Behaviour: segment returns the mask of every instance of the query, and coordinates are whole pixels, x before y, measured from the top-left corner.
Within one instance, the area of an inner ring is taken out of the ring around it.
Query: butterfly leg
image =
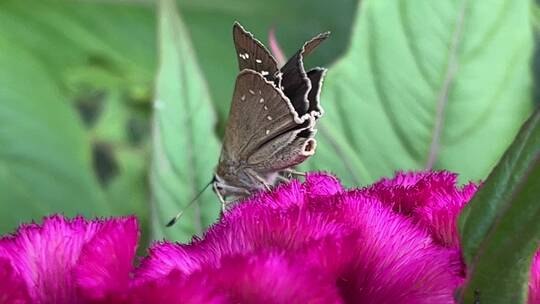
[[[271,185],[268,184],[266,180],[253,170],[246,170],[246,172],[250,178],[251,178],[255,181],[253,182],[258,182],[260,185],[264,186],[267,191],[271,190]]]
[[[279,180],[283,182],[287,182],[294,178],[303,177],[305,178],[306,174],[307,173],[297,171],[289,168],[290,169],[284,169],[283,172],[282,170],[278,176]]]
[[[221,204],[221,215],[222,217],[225,211],[226,202],[224,198],[219,189],[218,184],[219,183],[215,182],[213,184],[213,189],[217,196]]]
[[[304,172],[300,172],[293,169],[284,169],[286,170],[282,170],[286,173],[290,174],[292,176],[296,176],[296,177],[300,176],[305,177],[306,175],[306,173]]]
[[[246,189],[229,185],[219,182],[213,182],[213,189],[217,196],[221,204],[221,215],[223,215],[226,210],[228,204],[234,201],[234,199],[227,201],[226,196],[227,198],[234,197],[241,198],[250,195],[250,192]]]
[[[276,178],[281,182],[288,182],[290,181],[290,177],[289,176],[285,176],[280,174],[279,176],[278,174]]]

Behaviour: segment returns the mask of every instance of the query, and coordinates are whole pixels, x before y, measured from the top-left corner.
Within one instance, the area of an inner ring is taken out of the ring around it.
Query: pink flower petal
[[[320,210],[329,210],[329,206],[334,206],[334,221],[341,222],[355,228],[355,232],[338,240],[332,237],[318,243],[318,250],[307,248],[309,260],[331,273],[336,279],[337,284],[347,302],[354,303],[453,303],[453,290],[463,281],[459,275],[460,261],[455,252],[435,245],[427,233],[405,218],[395,213],[375,199],[360,192],[350,192],[321,203]]]
[[[446,171],[437,172],[428,171],[424,172],[411,173],[399,172],[393,179],[384,179],[365,189],[364,192],[379,199],[385,204],[390,206],[397,212],[409,216],[416,222],[421,224],[429,230],[431,235],[438,244],[445,247],[459,248],[459,242],[457,227],[457,217],[462,208],[472,197],[479,187],[475,184],[470,183],[461,188],[457,186],[457,175]]]
[[[228,303],[227,298],[224,294],[219,294],[215,292],[214,286],[207,282],[203,282],[187,284],[185,275],[180,270],[173,270],[168,275],[158,278],[142,281],[138,281],[133,287],[131,291],[131,303],[179,304],[196,304],[200,303],[217,304],[223,304]]]
[[[205,238],[190,245],[183,245],[166,243],[157,245],[150,250],[149,256],[142,261],[141,266],[137,271],[137,277],[142,279],[155,278],[165,275],[174,269],[178,269],[187,275],[198,270],[204,265],[219,266],[221,257],[252,252],[261,249],[275,249],[294,250],[311,241],[315,242],[319,239],[330,234],[340,234],[349,228],[324,220],[325,215],[321,215],[321,219],[309,217],[297,205],[283,210],[268,208],[256,202],[240,204],[228,213],[222,221],[214,226],[206,233]]]
[[[57,215],[44,218],[42,225],[32,224],[21,226],[15,235],[0,239],[0,256],[8,259],[16,272],[22,279],[27,287],[30,297],[34,303],[76,303],[81,299],[75,284],[76,279],[74,270],[79,260],[83,247],[95,237],[98,232],[110,225],[108,220],[87,221],[81,217],[77,217],[71,220],[66,220],[62,216]],[[130,256],[117,256],[118,260],[130,259]],[[88,248],[84,251],[95,250],[99,252],[102,248]],[[126,219],[116,219],[116,223],[126,221]],[[95,246],[105,245],[96,240]],[[106,261],[108,257],[101,257],[102,261]]]
[[[219,268],[205,267],[187,277],[176,271],[171,272],[168,276],[144,284],[138,287],[133,291],[137,298],[151,299],[153,303],[170,303],[170,296],[174,296],[176,303],[341,303],[338,292],[330,278],[287,258],[283,253],[255,253],[254,254],[223,257]]]
[[[322,173],[307,173],[305,181],[303,185],[307,193],[310,197],[325,196],[335,195],[344,191],[339,180],[334,176],[328,174]]]
[[[443,171],[441,172],[426,171],[424,172],[397,172],[394,178],[384,178],[367,188],[365,191],[377,197],[384,203],[392,206],[395,211],[407,215],[411,215],[417,207],[421,207],[429,203],[431,198],[434,193],[446,193],[454,191],[457,180],[457,175],[453,173]]]
[[[227,294],[232,303],[340,303],[337,291],[334,287],[331,280],[317,271],[306,267],[297,261],[287,259],[283,254],[270,252],[261,254],[254,253],[247,256],[235,256],[223,258],[221,266],[218,270],[202,271],[192,276],[188,282],[194,282],[198,284],[207,280],[211,282],[222,292]]]
[[[114,219],[102,223],[99,230],[89,242],[84,245],[81,252],[78,263],[74,269],[75,277],[81,297],[95,301],[107,299],[118,302],[127,297],[128,288],[130,283],[130,275],[133,269],[133,262],[135,255],[139,234],[139,229],[135,217]]]
[[[157,243],[149,249],[149,253],[147,257],[143,259],[135,274],[138,283],[152,280],[166,276],[172,271],[175,270],[179,273],[186,275],[198,270],[204,261],[203,259],[205,255],[200,253],[192,247],[183,245],[166,242],[161,243]]]
[[[53,216],[45,218],[41,226],[34,224],[21,226],[15,236],[3,238],[0,242],[0,255],[9,258],[17,273],[19,273],[29,288],[29,292],[32,299],[37,302],[68,302],[76,298],[75,290],[73,283],[72,269],[78,258],[82,247],[95,233],[97,225],[88,224],[83,218],[78,217],[70,221],[65,220],[59,216]]]
[[[8,259],[0,257],[0,303],[4,304],[20,304],[31,303],[30,297],[29,297],[26,285],[22,279],[16,273]]]

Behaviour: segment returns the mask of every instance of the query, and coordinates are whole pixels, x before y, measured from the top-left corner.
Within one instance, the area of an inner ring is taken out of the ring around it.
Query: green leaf
[[[463,253],[467,266],[469,279],[461,294],[461,302],[470,304],[477,298],[482,303],[525,303],[531,258],[536,251],[540,241],[540,205],[538,201],[538,192],[540,184],[540,107],[530,118],[479,191],[462,212],[459,219],[459,228],[461,236]]]
[[[65,71],[67,65],[71,71],[73,65],[85,66],[89,63],[101,65],[112,72],[124,74],[133,85],[146,81],[154,70],[155,46],[155,23],[153,2],[104,0],[94,1],[70,1],[8,0],[0,3],[0,34],[19,39],[26,46],[39,54],[51,68],[52,77],[70,77]],[[350,27],[357,4],[355,0],[333,2],[322,0],[299,1],[278,0],[270,1],[250,1],[238,0],[227,1],[179,1],[189,31],[192,35],[194,49],[202,60],[200,65],[206,77],[222,124],[226,119],[237,70],[236,56],[231,35],[232,23],[238,20],[263,41],[267,40],[269,29],[275,28],[278,39],[287,54],[292,55],[304,41],[316,33],[329,30],[333,31],[331,47],[323,47],[308,60],[320,64],[326,64],[335,59],[345,50],[350,33]],[[300,19],[302,26],[298,26]]]
[[[158,45],[160,62],[157,75],[154,105],[151,185],[153,213],[151,218],[154,239],[165,237],[172,240],[183,241],[189,240],[193,234],[200,234],[204,228],[215,220],[219,213],[219,202],[211,191],[207,191],[196,204],[189,208],[176,225],[170,228],[165,228],[165,224],[195,196],[211,179],[219,152],[219,145],[213,131],[215,117],[206,84],[198,65],[187,33],[172,0],[161,0],[158,5],[159,34]]]
[[[61,212],[70,217],[81,213],[87,216],[106,215],[111,212],[100,189],[93,176],[90,165],[90,147],[89,142],[75,113],[61,95],[57,87],[39,61],[22,48],[8,40],[0,37],[0,67],[0,143],[0,209],[0,233],[11,231],[21,222],[28,222],[50,213]]]
[[[111,207],[107,213],[96,210],[92,212],[108,216],[117,215],[136,214],[140,221],[144,239],[148,233],[147,220],[149,216],[148,191],[147,183],[150,99],[150,88],[155,68],[155,14],[152,6],[64,1],[9,0],[0,3],[0,36],[14,42],[46,71],[48,85],[57,87],[56,94],[63,104],[62,111],[72,111],[76,107],[82,113],[87,131],[78,135],[81,139],[75,149],[83,149],[88,162],[92,149],[94,163],[101,181],[101,187],[94,186]],[[28,80],[36,77],[32,69],[20,69],[17,64],[3,66],[5,74],[16,73],[20,76],[13,80],[13,86],[24,92],[28,86]],[[72,200],[68,201],[68,210],[89,210],[93,206],[84,200]],[[46,117],[59,123],[68,122],[64,128],[69,130],[73,121],[64,119],[62,112],[56,113],[54,106]],[[78,174],[81,169],[89,177],[96,174],[88,167],[74,166],[72,174]],[[30,205],[32,198],[18,195],[16,199],[20,205]],[[35,102],[41,102],[40,94],[27,96]],[[27,210],[37,219],[40,213],[39,208],[35,211]],[[96,151],[106,152],[106,163]],[[48,179],[41,179],[44,184],[37,187],[48,187]],[[78,132],[83,132],[82,128],[78,127]],[[56,212],[64,211],[59,207]]]
[[[42,60],[45,67],[50,72],[50,76],[60,81],[69,75],[69,70],[78,66],[99,66],[113,73],[122,75],[133,82],[142,82],[151,80],[154,67],[155,51],[154,40],[155,18],[151,7],[121,4],[87,3],[83,1],[49,1],[29,0],[17,1],[9,0],[0,2],[0,35],[5,36],[31,51],[33,55]]]
[[[94,143],[94,149],[101,151],[95,159],[98,168],[106,197],[112,209],[111,216],[121,216],[135,214],[140,222],[142,236],[137,250],[142,254],[147,247],[149,236],[149,218],[150,210],[148,202],[148,154],[149,147],[138,142],[135,138],[129,139],[128,133],[136,133],[138,121],[129,110],[120,93],[110,88],[100,110],[101,114],[90,131],[90,135]],[[133,131],[129,132],[129,126],[135,126]]]
[[[107,186],[106,191],[107,199],[111,206],[112,211],[111,216],[121,216],[135,214],[141,226],[141,238],[138,244],[138,253],[142,255],[149,244],[150,234],[150,224],[149,220],[150,214],[150,207],[148,203],[148,174],[147,176],[148,165],[143,161],[145,157],[141,156],[141,151],[139,151],[123,147],[115,150],[118,169],[118,173]]]
[[[529,1],[521,0],[472,1],[426,0],[415,1],[367,0],[362,2],[354,28],[350,49],[343,58],[328,73],[321,100],[327,115],[321,119],[317,154],[310,160],[308,168],[334,171],[347,183],[356,185],[369,183],[383,176],[392,175],[395,170],[444,169],[458,172],[463,180],[484,178],[490,171],[512,139],[531,108],[530,96],[531,82],[529,67],[532,50],[532,37],[529,16]]]

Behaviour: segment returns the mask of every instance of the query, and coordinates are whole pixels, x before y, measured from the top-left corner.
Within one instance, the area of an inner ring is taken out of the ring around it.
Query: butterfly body
[[[213,183],[214,190],[222,202],[231,197],[235,199],[246,197],[259,190],[268,189],[289,178],[287,172],[315,153],[316,142],[314,138],[316,121],[324,113],[319,104],[319,95],[326,69],[316,68],[306,72],[303,65],[303,57],[315,49],[322,41],[328,37],[328,33],[321,34],[306,43],[283,67],[278,68],[276,61],[263,45],[236,22],[233,29],[233,36],[238,57],[240,72],[237,77],[224,137],[222,150]]]

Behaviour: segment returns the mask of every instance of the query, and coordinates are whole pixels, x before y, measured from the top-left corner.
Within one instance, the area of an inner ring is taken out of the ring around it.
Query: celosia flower
[[[294,181],[269,192],[257,194],[231,208],[218,223],[211,227],[202,239],[196,239],[190,244],[159,243],[151,248],[149,254],[135,271],[132,267],[138,235],[138,227],[135,218],[87,221],[79,217],[69,221],[59,216],[46,217],[42,225],[22,225],[15,235],[0,238],[0,303],[241,303],[453,303],[454,289],[465,280],[465,266],[462,262],[456,225],[458,214],[478,188],[474,183],[458,188],[455,175],[447,172],[426,172],[422,173],[400,173],[391,179],[384,179],[370,187],[346,192],[335,177],[323,174],[309,174],[304,183]],[[540,303],[540,261],[537,253],[533,260],[529,286],[529,303]]]
[[[463,207],[472,197],[479,187],[475,184],[470,183],[462,187],[457,187],[457,174],[445,171],[438,172],[430,171],[424,172],[400,172],[392,179],[384,178],[363,191],[379,199],[384,203],[392,207],[394,211],[409,216],[416,222],[426,227],[436,242],[441,246],[458,249],[459,243],[456,220]]]
[[[0,257],[0,304],[8,303],[19,304],[30,303],[30,298],[28,294],[28,290],[23,280],[20,276],[16,274],[9,260],[5,258]]]
[[[337,180],[329,175],[310,175],[304,184],[294,181],[286,185],[282,185],[273,191],[260,193],[250,199],[236,205],[232,210],[228,211],[222,220],[209,229],[202,240],[195,239],[193,243],[189,245],[170,244],[166,242],[150,249],[149,257],[143,260],[136,274],[140,279],[148,279],[161,277],[174,269],[179,269],[186,273],[190,273],[196,270],[203,264],[219,265],[221,257],[227,255],[240,254],[266,248],[289,250],[297,249],[309,240],[317,241],[327,236],[337,236],[349,233],[351,229],[345,225],[330,220],[318,219],[307,212],[302,211],[306,205],[305,201],[328,197],[343,190]],[[330,214],[322,212],[320,216],[328,218]]]
[[[410,216],[412,220],[428,229],[435,242],[443,247],[454,248],[454,257],[460,257],[461,253],[457,223],[459,214],[463,207],[467,204],[478,189],[476,184],[470,183],[461,187],[457,186],[457,174],[442,171],[442,172],[398,173],[393,179],[384,179],[365,189],[363,191],[380,199],[385,204],[393,207],[394,211]],[[540,253],[538,250],[532,260],[529,285],[528,304],[540,304]],[[461,276],[465,278],[465,264],[461,261]]]
[[[88,221],[80,217],[68,221],[60,216],[52,216],[44,219],[42,225],[32,224],[20,226],[16,234],[0,239],[0,283],[0,291],[8,290],[0,299],[8,303],[78,303],[90,301],[120,300],[125,297],[129,287],[131,270],[138,237],[138,227],[135,217]],[[7,295],[11,298],[4,299]]]
[[[453,289],[462,281],[457,275],[450,251],[434,244],[427,232],[416,225],[406,217],[395,213],[376,199],[359,191],[345,192],[334,177],[321,174],[310,174],[303,185],[296,181],[281,186],[272,192],[259,194],[241,203],[225,214],[221,221],[210,229],[202,240],[196,240],[190,245],[159,244],[152,249],[148,258],[143,261],[137,275],[139,282],[158,286],[170,272],[196,285],[217,282],[215,290],[222,292],[225,297],[230,297],[228,290],[234,290],[235,295],[256,292],[256,299],[264,299],[265,292],[283,293],[280,282],[294,279],[288,278],[289,272],[267,272],[264,278],[265,285],[270,289],[253,291],[252,287],[262,276],[252,275],[248,270],[243,274],[249,278],[250,284],[226,285],[224,281],[208,279],[223,273],[229,273],[227,266],[231,259],[243,259],[248,261],[262,253],[268,256],[269,252],[283,252],[297,266],[315,273],[324,274],[327,279],[304,287],[307,293],[313,289],[332,290],[340,294],[342,302],[355,302],[378,303],[389,301],[393,303],[453,303]],[[272,263],[259,257],[257,264]],[[191,285],[192,290],[203,288]],[[230,269],[243,269],[238,265]]]
[[[159,279],[143,282],[133,290],[134,298],[141,303],[282,303],[318,303],[323,304],[342,303],[338,293],[331,283],[331,277],[308,267],[286,252],[265,251],[257,253],[253,252],[245,255],[223,256],[218,267],[203,265],[200,269],[188,275],[180,270],[173,270],[166,276]]]

